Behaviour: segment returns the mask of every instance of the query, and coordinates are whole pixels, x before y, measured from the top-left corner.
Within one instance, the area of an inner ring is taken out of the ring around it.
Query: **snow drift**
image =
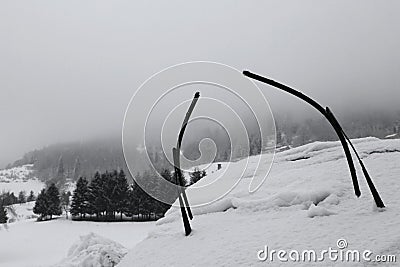
[[[118,267],[139,266],[250,266],[267,264],[257,260],[257,252],[266,245],[273,249],[308,249],[321,250],[336,246],[336,241],[340,238],[346,238],[350,249],[367,249],[372,251],[374,255],[381,253],[399,254],[400,228],[398,224],[400,220],[400,184],[398,179],[400,174],[400,140],[382,140],[375,138],[363,138],[352,141],[363,160],[387,208],[382,212],[376,212],[374,202],[359,165],[355,162],[362,195],[358,199],[354,194],[350,175],[340,142],[317,142],[285,151],[277,154],[270,173],[265,182],[257,192],[250,194],[247,189],[251,179],[242,178],[236,188],[220,200],[209,205],[193,208],[194,218],[191,222],[193,230],[191,236],[185,237],[180,212],[177,208],[171,208],[163,219],[159,220],[155,230],[124,257]],[[323,263],[303,262],[296,262],[296,266],[344,265],[340,262],[335,263],[328,261]],[[196,199],[202,197],[189,188],[186,192],[190,203],[196,203]],[[215,179],[218,173],[214,171],[198,182],[206,184]],[[266,166],[261,165],[256,174],[265,172]],[[238,170],[242,161],[232,163]],[[281,262],[272,262],[271,266],[281,265]],[[357,266],[364,264],[359,262],[349,264]],[[233,175],[223,179],[237,179]],[[256,166],[248,166],[251,171]]]
[[[112,267],[117,265],[127,252],[126,248],[120,244],[116,242],[93,233],[88,234],[80,237],[80,240],[73,244],[69,250],[66,258],[58,264],[54,265],[54,267]]]

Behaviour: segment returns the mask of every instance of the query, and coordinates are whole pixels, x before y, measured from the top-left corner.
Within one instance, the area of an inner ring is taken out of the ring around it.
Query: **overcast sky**
[[[86,139],[96,136],[120,132],[125,109],[132,95],[139,85],[151,75],[170,65],[193,60],[207,60],[225,63],[241,70],[248,69],[296,87],[334,110],[384,108],[396,108],[400,95],[400,28],[400,1],[200,1],[196,4],[185,1],[104,1],[28,1],[0,0],[0,167],[20,157],[23,153],[55,142]],[[302,104],[291,97],[266,86],[261,86],[275,113],[289,108],[302,110]]]

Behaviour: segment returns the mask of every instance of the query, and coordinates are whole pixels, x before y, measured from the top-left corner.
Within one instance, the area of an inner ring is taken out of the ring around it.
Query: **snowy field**
[[[118,223],[77,222],[58,218],[60,219],[43,222],[36,222],[35,219],[24,220],[8,224],[8,230],[0,226],[0,266],[9,267],[18,267],[59,266],[72,266],[67,264],[58,264],[66,257],[69,250],[73,244],[80,240],[80,236],[84,236],[93,233],[117,242],[127,248],[131,248],[146,237],[148,231],[154,227],[154,222],[124,222]]]
[[[134,248],[122,260],[118,267],[143,266],[283,266],[291,265],[300,266],[363,266],[367,264],[383,266],[397,266],[400,258],[400,140],[381,140],[374,138],[364,138],[353,141],[365,164],[387,208],[383,210],[374,209],[373,200],[360,168],[356,162],[362,196],[358,199],[354,194],[348,167],[342,148],[338,142],[318,142],[285,151],[277,154],[269,176],[261,188],[254,194],[248,194],[249,179],[243,178],[235,189],[220,201],[209,206],[194,209],[195,218],[191,221],[193,233],[185,238],[179,209],[170,209],[166,217],[158,221],[154,230],[150,232],[148,237]],[[372,251],[372,255],[367,255],[372,261],[376,255],[397,255],[397,263],[360,262],[349,263],[339,260],[330,260],[327,255],[323,261],[317,262],[302,261],[294,253],[290,259],[287,254],[293,250],[301,254],[305,250],[314,250],[320,259],[320,252],[330,247],[347,254],[346,250]],[[287,262],[281,262],[277,258],[262,260],[265,255],[260,251],[265,250],[265,245],[270,250],[285,250]],[[200,196],[188,188],[187,192],[190,203],[195,203]],[[205,184],[215,179],[219,172],[209,174],[199,182]],[[229,168],[243,169],[244,160],[230,164]],[[337,243],[339,239],[345,239],[348,247],[340,249]],[[254,157],[251,162],[257,162]],[[293,262],[298,259],[302,262]],[[237,178],[232,175],[231,179]]]

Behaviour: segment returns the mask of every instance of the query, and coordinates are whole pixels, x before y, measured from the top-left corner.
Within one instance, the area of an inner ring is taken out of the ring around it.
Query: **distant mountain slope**
[[[55,144],[36,150],[26,153],[22,159],[16,161],[8,167],[14,167],[29,164],[31,164],[34,175],[43,181],[57,181],[63,178],[65,179],[69,178],[75,180],[80,176],[84,176],[89,177],[93,176],[96,171],[103,171],[115,169],[122,169],[127,170],[123,155],[121,141],[117,138],[107,138],[83,142],[72,142]]]
[[[25,191],[27,195],[32,190],[36,194],[45,186],[43,182],[37,179],[34,175],[33,164],[27,164],[25,165],[11,168],[2,170],[0,170],[0,192],[13,192],[17,196],[20,191]]]

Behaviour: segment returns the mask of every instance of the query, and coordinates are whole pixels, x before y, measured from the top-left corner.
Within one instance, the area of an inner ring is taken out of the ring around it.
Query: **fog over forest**
[[[400,1],[338,1],[327,3],[308,1],[285,3],[265,1],[255,4],[250,2],[212,1],[193,3],[170,1],[154,6],[145,2],[119,1],[58,2],[46,0],[42,1],[3,1],[0,5],[0,122],[2,126],[0,137],[0,169],[22,157],[26,152],[56,143],[70,142],[87,143],[103,138],[120,139],[124,113],[133,94],[148,77],[169,66],[187,61],[204,60],[224,63],[241,71],[247,69],[295,87],[332,109],[351,137],[370,136],[384,137],[399,130],[400,115],[398,102],[400,98],[400,54],[397,50],[400,46],[400,18],[398,14]],[[296,98],[265,85],[258,84],[271,107],[280,131],[297,145],[317,139],[332,140],[331,131],[317,112]]]

